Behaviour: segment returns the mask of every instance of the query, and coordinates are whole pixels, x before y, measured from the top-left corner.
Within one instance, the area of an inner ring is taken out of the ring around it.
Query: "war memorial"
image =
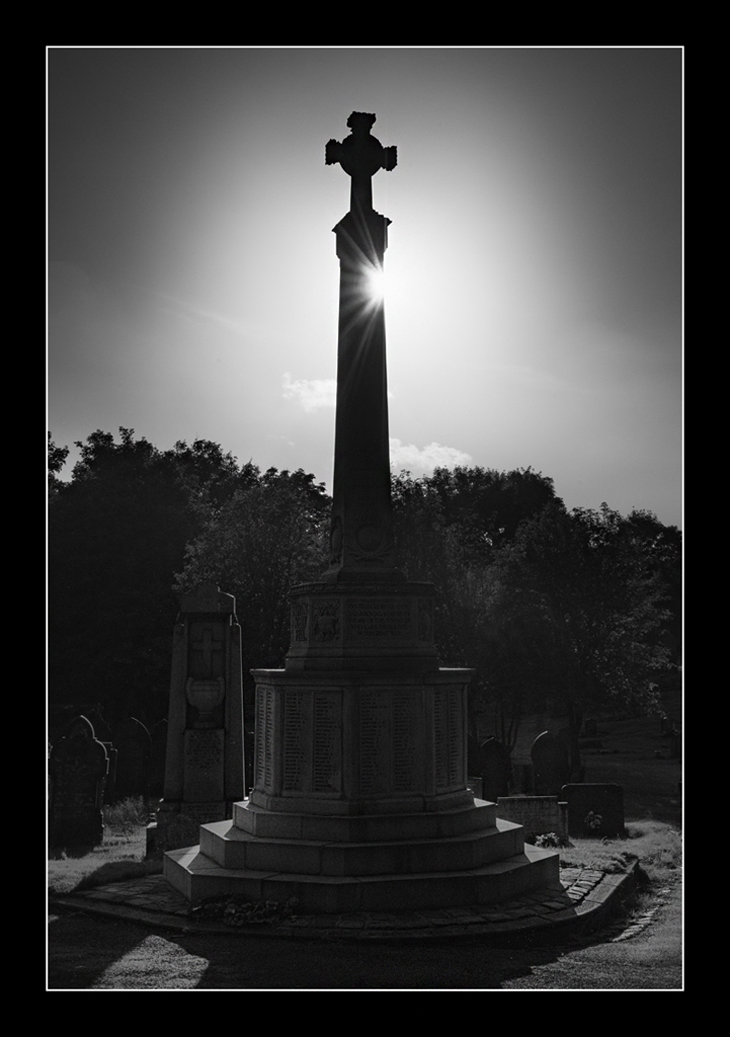
[[[233,803],[233,817],[200,825],[198,844],[166,852],[163,874],[190,902],[225,894],[278,903],[296,897],[300,912],[398,911],[499,903],[531,890],[560,887],[558,853],[525,844],[523,826],[496,817],[496,803],[476,799],[467,782],[467,700],[472,670],[441,666],[434,643],[434,593],[430,584],[409,582],[396,566],[391,507],[384,304],[370,292],[371,273],[382,271],[390,220],[372,209],[372,177],[380,170],[392,171],[397,163],[396,147],[385,147],[370,133],[376,116],[353,111],[348,120],[349,136],[326,144],[325,164],[340,166],[351,179],[350,209],[334,229],[340,276],[333,498],[328,566],[316,582],[294,587],[291,596],[291,644],[282,669],[254,670],[256,703],[253,787],[249,797]]]

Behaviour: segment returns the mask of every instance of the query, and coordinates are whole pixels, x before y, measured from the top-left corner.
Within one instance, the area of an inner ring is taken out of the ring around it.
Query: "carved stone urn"
[[[208,679],[198,679],[188,678],[185,688],[187,702],[198,711],[198,723],[202,726],[213,726],[215,722],[214,711],[223,701],[225,690],[223,677]]]

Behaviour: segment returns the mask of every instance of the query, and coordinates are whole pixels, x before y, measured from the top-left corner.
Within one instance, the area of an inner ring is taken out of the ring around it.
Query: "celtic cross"
[[[377,117],[373,114],[353,112],[346,122],[352,133],[340,143],[333,139],[328,142],[325,149],[325,161],[327,165],[339,163],[343,169],[351,178],[351,197],[350,208],[352,212],[366,212],[372,210],[372,176],[381,168],[389,171],[395,168],[397,161],[397,150],[395,146],[385,147],[369,132]]]

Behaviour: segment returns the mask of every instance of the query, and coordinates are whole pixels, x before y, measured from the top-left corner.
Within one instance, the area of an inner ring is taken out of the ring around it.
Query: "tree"
[[[292,473],[270,469],[253,484],[236,492],[188,547],[185,564],[177,579],[176,589],[179,594],[203,581],[211,580],[236,597],[236,613],[242,628],[245,677],[253,667],[277,667],[282,666],[290,641],[289,592],[295,584],[319,577],[326,567],[326,535],[330,506],[324,487],[300,469]]]
[[[488,698],[494,704],[495,671],[499,669],[502,694],[509,692],[513,704],[522,700],[527,691],[514,644],[514,626],[505,626],[495,604],[499,588],[493,565],[503,548],[513,540],[521,524],[539,514],[550,503],[563,507],[555,494],[552,480],[528,468],[504,473],[487,469],[458,467],[452,470],[438,468],[433,475],[415,479],[406,471],[393,479],[394,521],[399,562],[410,578],[431,581],[436,588],[435,639],[441,658],[451,664],[476,668],[470,691],[470,726],[473,734],[477,734],[478,714],[485,710]]]
[[[538,678],[545,694],[569,716],[574,752],[584,712],[614,704],[641,713],[658,709],[660,678],[672,669],[670,653],[660,634],[669,617],[665,606],[666,572],[651,561],[646,537],[636,534],[640,523],[636,515],[627,519],[604,504],[599,511],[575,509],[570,513],[555,505],[547,506],[540,515],[520,527],[512,543],[501,553],[497,568],[500,589],[497,605],[503,616],[518,622],[523,635],[519,668],[526,687]]]
[[[240,468],[236,459],[230,452],[224,453],[220,445],[208,440],[196,439],[190,446],[183,440],[176,442],[173,449],[163,455],[172,462],[193,506],[197,508],[205,520],[210,512],[217,512],[238,490],[248,488],[256,484],[260,477],[260,470],[250,461]]]
[[[626,519],[604,505],[598,512],[578,508],[569,513],[554,492],[552,481],[529,469],[506,473],[461,468],[417,480],[404,472],[393,481],[395,528],[401,563],[411,578],[431,580],[437,589],[436,639],[440,655],[448,664],[475,667],[471,698],[472,731],[478,714],[493,716],[495,731],[507,745],[514,743],[522,716],[550,705],[572,716],[575,731],[585,709],[617,702],[637,711],[655,707],[660,683],[681,657],[681,534],[673,527],[664,527],[651,513],[634,511]]]
[[[63,485],[58,476],[64,465],[68,456],[69,448],[57,446],[51,437],[51,433],[49,430],[48,435],[48,481],[49,499],[53,498]]]
[[[185,545],[196,529],[196,518],[174,468],[147,440],[135,440],[133,430],[120,428],[121,442],[117,444],[111,434],[98,431],[79,444],[82,456],[74,468],[72,480],[50,505],[48,526],[49,692],[52,703],[101,702],[107,706],[109,718],[134,714],[140,719],[156,720],[166,712],[171,631],[177,607],[172,592],[173,573],[182,563]]]

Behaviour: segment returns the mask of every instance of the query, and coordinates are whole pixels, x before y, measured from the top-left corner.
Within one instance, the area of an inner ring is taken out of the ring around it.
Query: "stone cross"
[[[397,163],[397,150],[395,146],[385,147],[369,132],[376,119],[375,114],[353,112],[346,122],[352,133],[341,143],[331,139],[327,144],[325,150],[325,161],[327,165],[339,163],[343,169],[351,178],[351,212],[372,210],[372,176],[380,169],[393,170]]]

